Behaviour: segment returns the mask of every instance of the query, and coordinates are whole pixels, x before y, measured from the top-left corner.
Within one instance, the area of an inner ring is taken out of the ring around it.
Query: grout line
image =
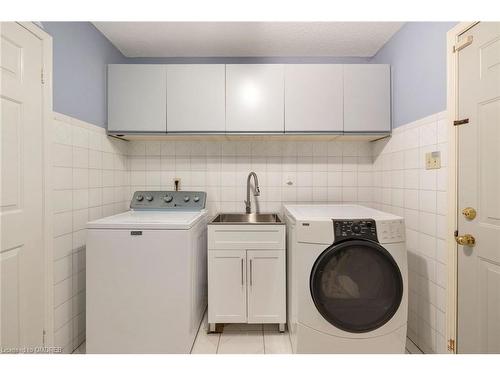
[[[219,354],[219,347],[222,334],[223,333],[217,333],[218,337],[217,344],[216,353],[214,354]]]

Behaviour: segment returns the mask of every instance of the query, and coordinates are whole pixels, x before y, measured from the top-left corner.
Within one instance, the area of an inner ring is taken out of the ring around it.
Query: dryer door
[[[403,295],[403,279],[398,266],[390,254],[378,243],[366,240],[348,240],[328,247],[318,258],[312,269],[310,279],[310,289],[313,301],[320,314],[329,322],[336,327],[347,332],[360,333],[372,331],[382,326],[392,318],[398,309]]]

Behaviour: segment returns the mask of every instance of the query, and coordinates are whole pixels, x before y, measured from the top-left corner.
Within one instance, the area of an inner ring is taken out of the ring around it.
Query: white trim
[[[458,187],[457,182],[457,163],[458,159],[456,143],[457,143],[457,130],[453,123],[458,112],[457,103],[457,55],[454,51],[454,46],[457,42],[459,36],[478,23],[476,22],[461,22],[450,30],[447,34],[447,100],[449,137],[448,144],[449,149],[448,204],[448,265],[446,323],[446,341],[451,339],[455,341],[455,349],[452,353],[456,353],[457,343],[457,246],[454,237],[454,232],[457,228],[457,191]]]
[[[43,176],[43,188],[44,200],[43,204],[44,216],[44,260],[45,294],[44,298],[45,308],[44,328],[45,332],[45,346],[53,346],[54,338],[53,326],[54,316],[53,302],[54,298],[53,277],[53,214],[52,209],[53,205],[52,198],[52,170],[51,166],[52,154],[52,123],[53,119],[52,110],[52,84],[53,62],[53,52],[52,37],[33,22],[16,22],[26,29],[42,41],[42,62],[44,78],[44,83],[42,87],[42,101],[43,121],[42,119],[44,149],[43,160],[44,169]]]

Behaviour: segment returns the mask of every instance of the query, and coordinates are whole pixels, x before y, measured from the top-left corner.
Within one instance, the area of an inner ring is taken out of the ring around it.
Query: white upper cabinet
[[[183,64],[181,65],[167,65],[167,132],[225,132],[225,64]]]
[[[390,66],[378,64],[350,64],[344,66],[344,132],[362,132],[366,133],[375,132],[390,132],[391,128],[391,122],[390,103],[391,99],[390,90]]]
[[[226,66],[226,132],[284,132],[284,66],[280,64],[235,64]]]
[[[285,132],[343,132],[343,65],[337,64],[291,64],[285,66]]]
[[[166,132],[166,65],[118,64],[120,65],[108,65],[108,131],[139,132]]]

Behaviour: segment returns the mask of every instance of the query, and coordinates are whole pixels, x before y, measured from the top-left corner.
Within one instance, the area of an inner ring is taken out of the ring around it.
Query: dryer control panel
[[[378,221],[378,230],[377,230],[380,243],[392,243],[403,242],[405,239],[405,231],[404,222],[403,218],[398,220],[384,220]]]
[[[376,224],[375,220],[371,219],[342,220],[337,220],[333,219],[335,242],[342,240],[349,239],[366,239],[378,242],[377,235],[377,231]]]

